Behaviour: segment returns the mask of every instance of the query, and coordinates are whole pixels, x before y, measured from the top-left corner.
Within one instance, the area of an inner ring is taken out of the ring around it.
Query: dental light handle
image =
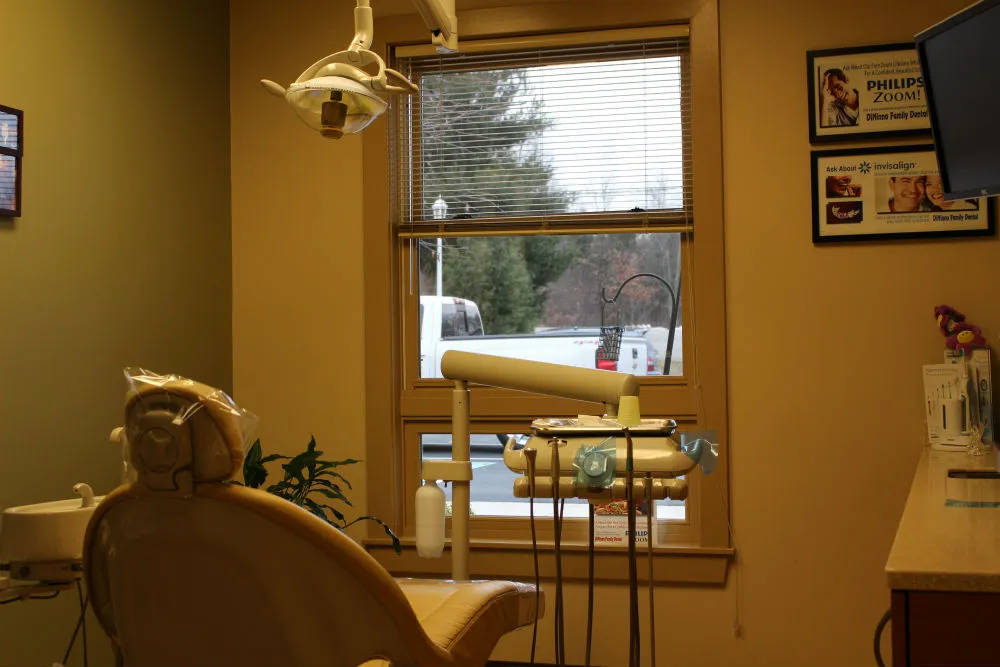
[[[418,555],[424,558],[437,558],[442,555],[445,543],[445,530],[446,508],[445,494],[435,481],[426,482],[417,490],[415,507],[416,513],[416,544]]]

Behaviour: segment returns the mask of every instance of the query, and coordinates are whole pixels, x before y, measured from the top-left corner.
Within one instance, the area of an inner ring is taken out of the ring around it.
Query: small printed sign
[[[879,46],[811,51],[807,52],[809,89],[810,139],[812,143],[905,135],[930,134],[930,120],[924,82],[914,44],[893,44]]]
[[[987,198],[946,201],[933,147],[928,145],[812,152],[813,202],[813,242],[821,242],[938,236],[980,236],[994,234],[994,215]]]

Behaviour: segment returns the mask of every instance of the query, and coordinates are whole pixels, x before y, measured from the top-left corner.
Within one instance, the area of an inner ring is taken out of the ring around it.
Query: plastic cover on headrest
[[[244,455],[252,443],[259,419],[254,414],[238,406],[224,391],[178,375],[163,375],[139,368],[130,367],[123,370],[129,386],[126,400],[124,442],[126,464],[130,467],[129,477],[137,477],[153,490],[181,490],[188,485],[185,480],[193,482],[214,482],[229,479],[241,470]]]

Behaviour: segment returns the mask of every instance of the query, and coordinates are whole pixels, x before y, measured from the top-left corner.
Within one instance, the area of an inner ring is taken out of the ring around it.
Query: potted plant
[[[361,516],[349,521],[345,515],[335,504],[353,507],[343,489],[352,490],[351,482],[337,469],[361,462],[350,458],[337,461],[322,460],[323,452],[316,449],[315,437],[311,438],[306,450],[293,457],[276,454],[262,456],[260,440],[256,440],[247,452],[243,466],[243,485],[252,488],[260,488],[305,509],[342,532],[359,521],[372,521],[380,525],[392,541],[393,547],[397,554],[401,552],[400,542],[389,526],[374,516]],[[264,487],[268,474],[266,464],[274,461],[287,461],[281,465],[284,472],[283,480]]]

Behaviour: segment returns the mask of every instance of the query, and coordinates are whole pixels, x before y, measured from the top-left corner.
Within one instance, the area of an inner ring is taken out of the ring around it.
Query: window
[[[461,55],[421,54],[421,48],[396,48],[392,64],[421,86],[421,94],[394,106],[386,150],[365,142],[366,170],[370,156],[381,157],[389,174],[390,208],[384,229],[368,238],[366,263],[380,250],[389,256],[385,283],[365,286],[369,311],[381,304],[394,317],[383,339],[393,347],[390,360],[368,376],[369,407],[392,405],[392,425],[370,415],[368,427],[385,437],[374,459],[390,469],[379,478],[399,489],[399,498],[371,498],[372,504],[394,514],[405,538],[413,536],[412,496],[419,482],[420,461],[450,457],[451,384],[441,379],[440,360],[445,350],[454,349],[632,373],[640,377],[643,416],[675,418],[683,429],[725,431],[724,356],[711,360],[708,351],[722,355],[721,211],[715,203],[700,204],[699,192],[720,194],[718,155],[710,157],[718,136],[706,141],[706,158],[700,163],[694,150],[697,127],[692,112],[698,70],[717,73],[717,66],[696,68],[688,24],[652,28],[465,44]],[[527,538],[527,504],[512,497],[513,474],[502,465],[503,444],[523,438],[533,417],[598,413],[598,406],[477,386],[473,390],[472,544]],[[711,484],[692,474],[689,501],[660,503],[660,545],[726,550],[728,541],[725,480]],[[585,539],[586,521],[568,519],[565,539]],[[566,517],[586,516],[586,503],[567,503]],[[373,325],[386,317],[370,311],[366,318],[371,345]],[[606,354],[609,330],[617,332],[615,354]],[[705,186],[696,180],[699,164],[707,164]]]

